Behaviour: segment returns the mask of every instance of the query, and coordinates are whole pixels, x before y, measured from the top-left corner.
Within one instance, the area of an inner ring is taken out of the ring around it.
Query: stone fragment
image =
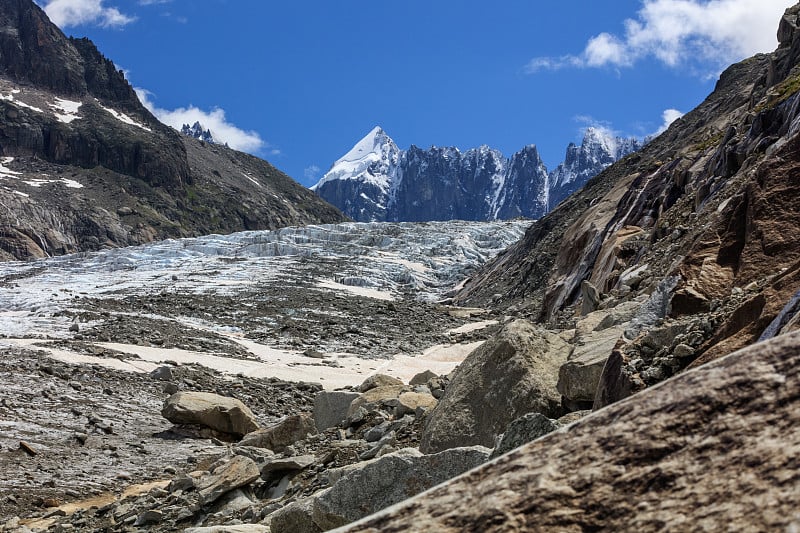
[[[313,414],[315,426],[318,431],[323,431],[326,429],[337,426],[344,421],[347,417],[348,410],[352,401],[359,397],[359,393],[343,391],[324,391],[317,393],[314,399],[314,409]]]
[[[549,417],[556,417],[561,415],[561,395],[556,389],[557,370],[567,359],[569,345],[557,335],[523,320],[518,320],[509,324],[496,336],[471,353],[455,370],[443,396],[436,407],[429,412],[421,437],[420,449],[428,454],[449,448],[476,444],[494,446],[496,436],[501,433],[512,420],[530,412],[540,412]]]
[[[196,482],[196,487],[203,503],[208,504],[214,501],[224,494],[229,491],[249,484],[259,478],[261,473],[255,462],[250,458],[238,455],[234,455],[229,461],[219,466]]]
[[[261,476],[265,479],[269,478],[271,473],[277,472],[296,471],[302,470],[315,463],[315,455],[301,455],[285,458],[279,458],[268,460],[261,468]]]
[[[438,401],[430,394],[415,392],[403,392],[393,401],[387,402],[388,405],[393,407],[394,411],[393,413],[396,418],[400,418],[407,414],[415,414],[418,408],[426,411],[435,407]]]
[[[316,432],[313,418],[307,414],[304,413],[290,416],[269,427],[256,430],[244,436],[238,444],[242,446],[248,446],[262,448],[266,448],[276,452],[281,452],[288,446]]]
[[[271,530],[269,526],[258,524],[240,524],[236,525],[221,525],[213,526],[188,528],[184,529],[184,533],[270,533]]]
[[[148,510],[138,515],[134,524],[134,526],[141,526],[154,525],[160,523],[163,517],[163,513],[159,510],[154,509],[152,510]]]
[[[600,303],[600,294],[597,288],[592,283],[587,280],[583,280],[581,283],[581,291],[582,301],[581,314],[585,315],[597,309]]]
[[[241,436],[258,429],[259,427],[254,415],[240,400],[211,393],[185,391],[174,394],[167,399],[161,412],[162,416],[171,422],[178,424],[196,424],[203,425],[215,430],[234,435]]]
[[[427,385],[428,381],[439,376],[430,370],[426,370],[413,376],[409,382],[410,385]]]
[[[367,378],[359,387],[359,391],[363,393],[378,387],[393,386],[403,386],[405,385],[401,380],[384,374],[376,374]]]
[[[559,428],[560,424],[539,413],[529,413],[511,422],[492,453],[489,459],[493,459],[525,444],[541,437]]]

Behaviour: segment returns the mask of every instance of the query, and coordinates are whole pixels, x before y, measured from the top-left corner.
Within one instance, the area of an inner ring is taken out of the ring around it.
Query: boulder
[[[363,393],[375,388],[389,386],[403,386],[405,385],[401,380],[384,374],[376,374],[367,378],[359,387],[359,391]]]
[[[213,502],[225,493],[242,486],[248,485],[260,477],[261,471],[252,459],[235,454],[229,461],[218,466],[207,475],[197,481],[196,486],[202,502],[205,505]]]
[[[240,524],[238,525],[223,525],[188,528],[184,529],[184,533],[270,533],[270,529],[269,526],[258,524]]]
[[[277,452],[281,452],[288,446],[316,432],[314,421],[310,415],[304,413],[290,416],[269,427],[256,430],[244,436],[238,444],[242,446],[248,446],[260,448],[265,448]]]
[[[567,428],[549,434],[472,471],[349,527],[347,532],[396,531],[676,531],[696,530],[715,531],[794,531],[797,527],[797,498],[800,476],[796,461],[800,451],[800,353],[800,332],[777,337],[691,370],[579,420]]]
[[[300,471],[315,463],[315,455],[302,455],[285,458],[279,458],[268,460],[261,468],[262,478],[267,479],[273,472]]]
[[[234,435],[241,436],[258,429],[259,425],[250,409],[237,399],[204,392],[178,392],[166,399],[161,414],[168,420],[176,424],[196,424],[205,426],[215,430]]]
[[[525,444],[541,437],[559,428],[560,424],[556,421],[550,419],[539,413],[529,413],[511,422],[490,456],[491,460]]]
[[[557,390],[570,402],[593,402],[604,366],[623,333],[623,327],[613,327],[599,331],[590,333],[577,340],[575,347],[565,363],[559,368],[558,375]]]
[[[413,386],[420,385],[427,385],[428,381],[439,376],[430,370],[426,370],[413,376],[409,382],[409,384]]]
[[[313,417],[317,431],[323,431],[326,429],[337,426],[345,420],[347,416],[348,410],[352,401],[359,397],[359,393],[343,391],[322,391],[315,396],[314,403]]]
[[[351,403],[346,416],[350,418],[362,408],[368,412],[372,411],[382,406],[387,402],[397,399],[407,388],[403,385],[387,385],[373,388],[362,394]]]
[[[431,455],[424,455],[414,448],[408,448],[362,463],[358,463],[330,471],[330,477],[333,484],[330,488],[316,494],[308,499],[295,502],[272,514],[270,524],[274,531],[285,533],[302,533],[327,530],[344,525],[406,499],[481,464],[487,460],[490,450],[480,446],[464,448],[455,448]]]
[[[419,409],[427,411],[435,407],[438,401],[429,393],[411,392],[403,392],[395,399],[386,403],[394,408],[393,413],[396,418],[400,418],[407,414],[414,414]]]
[[[511,421],[529,412],[539,412],[553,419],[561,415],[561,396],[556,389],[557,370],[567,359],[569,345],[557,335],[523,320],[518,320],[509,324],[495,337],[471,353],[457,368],[438,405],[430,412],[421,436],[420,449],[427,454],[450,448],[478,444],[493,447],[497,435],[503,432]]]

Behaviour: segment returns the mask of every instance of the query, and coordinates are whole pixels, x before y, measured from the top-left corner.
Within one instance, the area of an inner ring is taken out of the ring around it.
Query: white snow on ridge
[[[43,110],[39,108],[26,103],[14,97],[14,95],[22,92],[18,89],[10,91],[12,92],[8,95],[0,94],[0,100],[11,102],[20,107],[27,108],[40,113],[43,113]]]
[[[376,126],[348,152],[334,163],[329,171],[311,189],[316,190],[325,183],[340,179],[356,179],[379,187],[384,193],[388,193],[393,180],[392,170],[397,162],[400,151],[393,141],[381,128]]]
[[[100,105],[101,108],[110,114],[115,118],[121,122],[125,123],[125,124],[134,126],[149,132],[152,132],[152,130],[146,126],[137,122],[127,115],[113,109]]]
[[[39,174],[39,177],[25,178],[22,172],[12,170],[5,166],[10,164],[14,161],[15,157],[4,157],[0,159],[0,179],[11,179],[18,180],[27,185],[33,187],[39,187],[53,183],[61,184],[69,188],[83,188],[83,185],[74,180],[63,178],[56,180],[50,179],[46,179],[47,174]],[[24,197],[29,197],[29,195],[20,191],[13,191],[17,194]]]
[[[0,159],[0,178],[16,178],[22,173],[14,171],[5,166],[13,162],[14,158],[12,157],[4,157]]]
[[[54,114],[58,120],[64,123],[70,123],[76,119],[80,118],[78,112],[82,104],[81,102],[77,102],[60,98],[56,98],[54,103],[49,104],[50,107],[55,110]]]

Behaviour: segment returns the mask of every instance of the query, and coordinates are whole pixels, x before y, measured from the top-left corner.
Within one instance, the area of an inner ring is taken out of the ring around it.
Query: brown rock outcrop
[[[557,431],[424,494],[338,531],[360,532],[431,531],[626,531],[700,530],[777,531],[792,530],[800,525],[797,513],[797,496],[800,490],[800,333],[791,333],[751,347],[684,374],[598,412],[561,431]]]

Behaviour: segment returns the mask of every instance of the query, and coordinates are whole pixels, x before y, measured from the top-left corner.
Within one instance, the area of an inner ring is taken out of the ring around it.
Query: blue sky
[[[509,155],[528,144],[536,144],[549,169],[563,158],[568,142],[578,142],[586,125],[600,126],[624,135],[645,136],[661,129],[665,115],[672,118],[695,107],[712,90],[721,68],[756,52],[774,50],[779,16],[794,0],[633,0],[556,2],[451,0],[402,2],[301,0],[277,2],[258,0],[38,0],[67,35],[90,37],[127,75],[162,120],[172,125],[199,120],[232,146],[263,157],[305,185],[313,185],[334,162],[377,124],[401,146],[452,146],[468,149],[485,143]]]

